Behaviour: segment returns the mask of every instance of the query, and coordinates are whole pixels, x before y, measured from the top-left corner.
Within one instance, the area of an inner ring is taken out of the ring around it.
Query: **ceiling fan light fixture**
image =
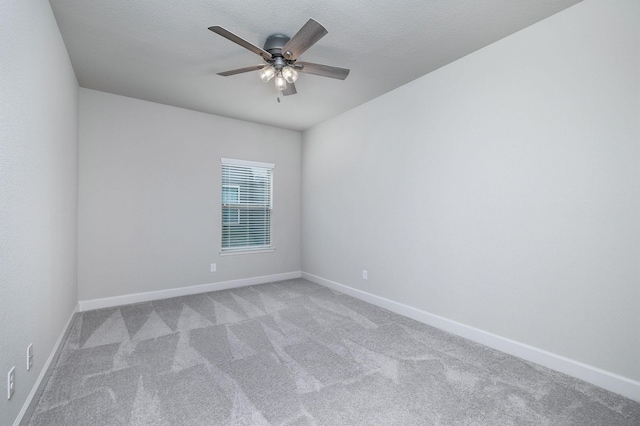
[[[275,85],[278,90],[282,91],[286,89],[286,81],[282,74],[283,73],[278,73],[275,78]]]
[[[210,26],[209,30],[246,49],[260,56],[267,63],[216,73],[222,76],[229,76],[249,72],[258,71],[260,79],[267,82],[275,77],[275,87],[282,92],[283,96],[289,96],[297,93],[295,85],[299,72],[306,73],[343,80],[348,76],[350,70],[331,66],[306,62],[297,63],[299,56],[321,39],[328,31],[320,23],[310,18],[292,38],[280,33],[275,33],[268,36],[264,44],[264,48],[259,47],[236,35],[220,26]]]
[[[298,73],[294,68],[290,66],[287,66],[282,69],[282,75],[287,82],[290,83],[295,83],[298,77]]]
[[[267,82],[272,78],[275,76],[276,72],[274,68],[270,65],[266,65],[259,71],[259,75],[262,81]]]

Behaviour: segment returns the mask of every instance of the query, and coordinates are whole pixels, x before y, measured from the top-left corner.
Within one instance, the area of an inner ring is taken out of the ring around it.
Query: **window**
[[[272,164],[222,158],[222,189],[221,193],[222,215],[222,252],[224,253],[271,249],[272,185],[272,172],[274,165]]]
[[[222,212],[222,217],[223,225],[240,225],[240,210],[237,208],[233,208],[229,206],[240,204],[239,199],[240,187],[236,185],[222,185],[222,203],[223,207]]]

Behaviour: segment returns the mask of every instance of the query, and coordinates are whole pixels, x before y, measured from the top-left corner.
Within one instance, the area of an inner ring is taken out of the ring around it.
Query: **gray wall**
[[[303,133],[303,271],[640,381],[640,96],[640,3],[636,0],[586,1]],[[361,280],[361,269],[368,269],[369,280]]]
[[[300,238],[301,133],[244,122],[85,89],[80,89],[79,243],[78,270],[79,301],[284,273],[301,271]],[[270,253],[220,256],[221,237],[220,184],[220,157],[275,163],[274,182],[273,240],[276,250]],[[210,272],[210,263],[217,263],[217,272]]]
[[[64,327],[77,305],[76,280],[76,240],[78,85],[49,3],[42,0],[3,2],[0,10],[0,299],[0,424],[9,426],[16,418]],[[11,400],[6,399],[6,377],[11,366],[16,366],[16,392]],[[34,345],[34,368],[26,372],[26,350],[29,343]]]

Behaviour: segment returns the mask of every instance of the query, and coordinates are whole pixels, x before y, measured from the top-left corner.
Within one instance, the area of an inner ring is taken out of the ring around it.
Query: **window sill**
[[[221,251],[220,254],[221,256],[238,255],[254,254],[261,253],[265,253],[274,252],[276,248],[263,248],[259,249],[245,249],[231,250]]]

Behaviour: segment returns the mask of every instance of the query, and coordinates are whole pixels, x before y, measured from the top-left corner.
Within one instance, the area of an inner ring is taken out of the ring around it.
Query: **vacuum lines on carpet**
[[[640,425],[640,404],[567,376],[439,330],[318,285],[299,279],[78,313],[52,373],[28,423],[32,425],[412,425]]]

